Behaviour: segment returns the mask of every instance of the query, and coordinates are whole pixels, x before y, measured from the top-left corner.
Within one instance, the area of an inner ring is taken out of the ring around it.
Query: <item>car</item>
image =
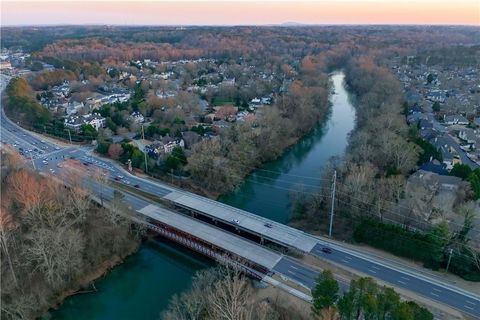
[[[123,184],[124,183],[128,185],[131,183],[127,180],[123,180]]]
[[[120,179],[124,179],[124,176],[120,175],[118,175],[119,180]]]
[[[117,177],[114,177],[115,182],[116,181],[117,181],[121,180]]]
[[[264,226],[268,228],[272,228],[274,226],[270,223],[265,223]]]
[[[324,247],[320,250],[322,250],[322,252],[329,254],[331,254],[333,252],[331,248],[327,247]]]
[[[40,140],[42,141],[40,142],[45,144],[46,142],[44,140]]]
[[[237,219],[233,219],[230,221],[236,224],[239,224],[241,222]]]
[[[135,184],[134,187],[136,188],[140,188],[140,185],[139,184]]]
[[[62,168],[63,167],[59,162],[57,165],[58,168]]]
[[[90,163],[84,162],[83,161],[83,165],[88,166],[89,164]]]
[[[59,150],[61,149],[57,146],[56,148],[55,146],[55,150]]]
[[[48,165],[48,162],[44,160],[41,162],[45,165]]]

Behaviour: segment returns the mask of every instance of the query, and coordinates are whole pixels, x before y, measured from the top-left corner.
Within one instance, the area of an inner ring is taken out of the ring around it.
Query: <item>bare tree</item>
[[[252,314],[251,300],[252,290],[246,278],[241,274],[239,270],[233,269],[228,269],[230,270],[224,279],[216,282],[213,289],[208,298],[209,304],[209,308],[208,312],[213,319],[236,320],[246,320],[251,318]]]

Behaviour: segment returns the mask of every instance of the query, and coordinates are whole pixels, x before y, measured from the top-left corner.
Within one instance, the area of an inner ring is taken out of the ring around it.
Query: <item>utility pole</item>
[[[145,146],[143,152],[144,152],[145,166],[145,173],[148,173],[147,159],[147,155],[146,153]],[[143,142],[145,141],[144,132],[144,126],[142,122],[142,138]]]
[[[70,143],[72,146],[72,143],[71,134],[69,129],[67,129],[69,136]]]
[[[329,233],[329,237],[333,236],[332,235],[333,220],[334,212],[335,193],[336,187],[336,170],[334,170],[332,186],[331,199],[331,207],[330,218]]]
[[[449,250],[449,256],[446,268],[446,272],[448,272],[449,266],[451,261],[453,250],[451,247]]]

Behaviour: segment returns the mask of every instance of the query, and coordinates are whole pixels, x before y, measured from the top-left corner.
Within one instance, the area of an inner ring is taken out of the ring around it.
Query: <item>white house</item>
[[[164,149],[165,153],[171,153],[176,146],[181,146],[179,147],[184,148],[185,144],[183,139],[178,139],[169,142],[165,144],[164,145]]]
[[[131,120],[135,122],[136,123],[143,123],[145,120],[144,116],[139,112],[137,111],[133,111],[135,112],[132,112],[129,118]]]
[[[106,119],[99,114],[97,113],[92,113],[94,114],[89,114],[81,116],[77,115],[73,115],[66,118],[65,119],[65,126],[75,131],[80,131],[82,125],[86,124],[90,124],[91,125],[97,130],[106,126]]]

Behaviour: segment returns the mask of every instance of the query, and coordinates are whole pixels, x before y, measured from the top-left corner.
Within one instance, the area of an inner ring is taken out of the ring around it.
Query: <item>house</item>
[[[82,125],[87,124],[91,125],[97,130],[106,126],[106,119],[99,114],[97,113],[92,113],[94,114],[89,114],[81,116],[77,115],[73,115],[66,118],[65,119],[65,126],[77,132],[81,129]]]
[[[156,90],[156,96],[161,99],[166,99],[173,98],[177,96],[177,92],[173,91]]]
[[[164,144],[164,152],[167,154],[171,153],[175,147],[179,147],[183,148],[185,147],[185,143],[183,139],[176,139]]]
[[[424,120],[428,119],[427,115],[424,114],[420,112],[416,112],[412,113],[409,113],[407,116],[407,120],[408,124],[412,124],[417,123],[421,120],[424,119]]]
[[[129,120],[131,120],[135,123],[143,123],[145,120],[144,116],[139,112],[137,111],[135,111],[131,113],[129,117]]]
[[[457,125],[455,124],[462,125],[468,125],[469,123],[469,122],[466,118],[461,115],[452,115],[448,116],[444,116],[444,123],[448,125]]]
[[[68,115],[72,115],[77,113],[84,107],[84,103],[82,102],[72,101],[74,102],[69,102],[66,108],[66,114]]]
[[[446,175],[440,175],[435,173],[422,170],[418,170],[409,177],[408,182],[410,184],[415,184],[423,187],[429,190],[438,192],[440,190],[451,191],[455,191],[460,187],[462,183],[462,179],[458,177]]]
[[[477,131],[469,128],[465,128],[465,129],[459,131],[458,136],[459,138],[463,140],[467,143],[471,145],[472,145],[473,148],[475,148],[475,145],[480,139],[479,137],[480,135]]]
[[[449,139],[445,136],[439,136],[434,138],[429,142],[433,145],[441,152],[443,160],[443,164],[445,165],[447,170],[451,170],[454,164],[460,162],[459,157],[456,150],[453,145],[451,139]]]
[[[441,91],[437,90],[433,90],[428,93],[427,94],[426,98],[431,101],[436,102],[442,103],[445,102],[446,98],[446,94]]]
[[[436,159],[433,159],[428,162],[425,163],[418,169],[422,170],[435,173],[441,175],[449,175],[449,173],[447,169],[446,168],[445,164],[441,163]]]

